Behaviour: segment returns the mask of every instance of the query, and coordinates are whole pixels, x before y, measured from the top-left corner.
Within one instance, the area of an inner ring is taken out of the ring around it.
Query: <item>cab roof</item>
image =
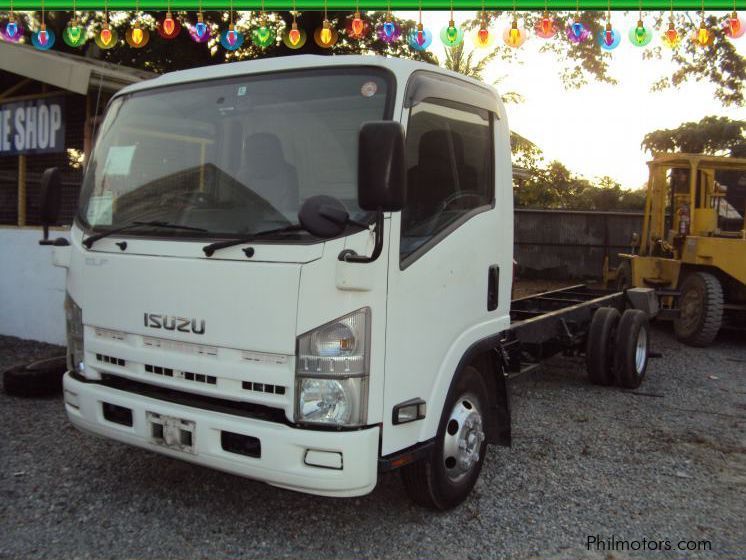
[[[322,55],[292,55],[208,66],[173,72],[129,86],[120,91],[118,95],[127,94],[148,89],[237,76],[288,70],[314,68],[328,68],[348,66],[372,66],[388,69],[394,74],[400,84],[406,83],[406,79],[415,71],[427,71],[452,77],[490,91],[500,105],[500,98],[495,89],[479,81],[428,63],[404,59],[377,56],[349,55],[326,56]]]

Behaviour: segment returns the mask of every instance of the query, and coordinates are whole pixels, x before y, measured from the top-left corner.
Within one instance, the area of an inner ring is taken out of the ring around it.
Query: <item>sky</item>
[[[678,88],[655,92],[650,91],[651,84],[665,75],[671,75],[677,66],[666,58],[671,56],[664,51],[662,60],[642,60],[643,51],[660,44],[658,36],[646,48],[636,48],[627,41],[626,32],[637,23],[638,13],[612,12],[613,26],[624,31],[622,42],[611,54],[610,73],[620,83],[611,85],[591,81],[587,86],[577,89],[566,90],[560,80],[554,54],[538,52],[543,40],[528,32],[529,38],[520,48],[517,62],[493,61],[486,72],[485,81],[490,83],[499,78],[498,91],[518,91],[524,98],[524,103],[507,105],[508,122],[511,129],[532,141],[542,149],[546,160],[560,160],[572,171],[591,179],[608,175],[627,188],[639,188],[646,182],[648,155],[639,147],[646,132],[664,128],[675,128],[684,122],[697,121],[707,115],[721,115],[736,119],[746,119],[746,107],[724,107],[713,97],[714,86],[707,82],[690,82]],[[444,60],[444,50],[439,40],[440,29],[448,23],[449,12],[423,12],[423,25],[433,31],[434,40],[431,49],[440,60]],[[510,18],[506,15],[491,27],[501,34],[510,24]],[[746,36],[733,40],[740,54],[746,57]],[[456,24],[475,17],[475,12],[455,12]],[[418,12],[398,12],[397,16],[417,20]],[[653,25],[653,14],[647,16],[646,23]],[[711,12],[724,17],[725,13]]]

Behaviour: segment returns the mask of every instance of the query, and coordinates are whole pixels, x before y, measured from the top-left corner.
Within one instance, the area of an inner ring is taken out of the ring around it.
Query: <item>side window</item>
[[[404,258],[426,243],[438,233],[474,209],[492,204],[494,194],[493,113],[452,102],[432,99],[424,101],[413,107],[410,114],[406,140],[407,196],[402,214],[400,257]]]

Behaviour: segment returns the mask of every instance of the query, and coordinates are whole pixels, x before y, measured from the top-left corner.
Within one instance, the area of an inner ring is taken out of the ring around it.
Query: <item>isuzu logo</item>
[[[144,313],[144,326],[150,328],[184,332],[188,333],[190,332],[202,336],[205,332],[205,321],[181,317],[148,313]]]

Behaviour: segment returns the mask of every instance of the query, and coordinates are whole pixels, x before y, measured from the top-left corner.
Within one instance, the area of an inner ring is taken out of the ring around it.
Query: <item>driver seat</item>
[[[458,176],[454,158],[453,138],[449,130],[430,130],[421,136],[418,148],[418,163],[408,171],[407,207],[409,211],[408,222],[414,223],[431,217],[438,213],[443,203],[449,195],[459,191]]]
[[[276,135],[269,133],[257,133],[247,136],[244,142],[244,163],[238,174],[238,179],[249,189],[263,198],[276,209],[283,213],[297,213],[299,206],[299,193],[298,178],[296,168],[285,160],[282,144]]]

